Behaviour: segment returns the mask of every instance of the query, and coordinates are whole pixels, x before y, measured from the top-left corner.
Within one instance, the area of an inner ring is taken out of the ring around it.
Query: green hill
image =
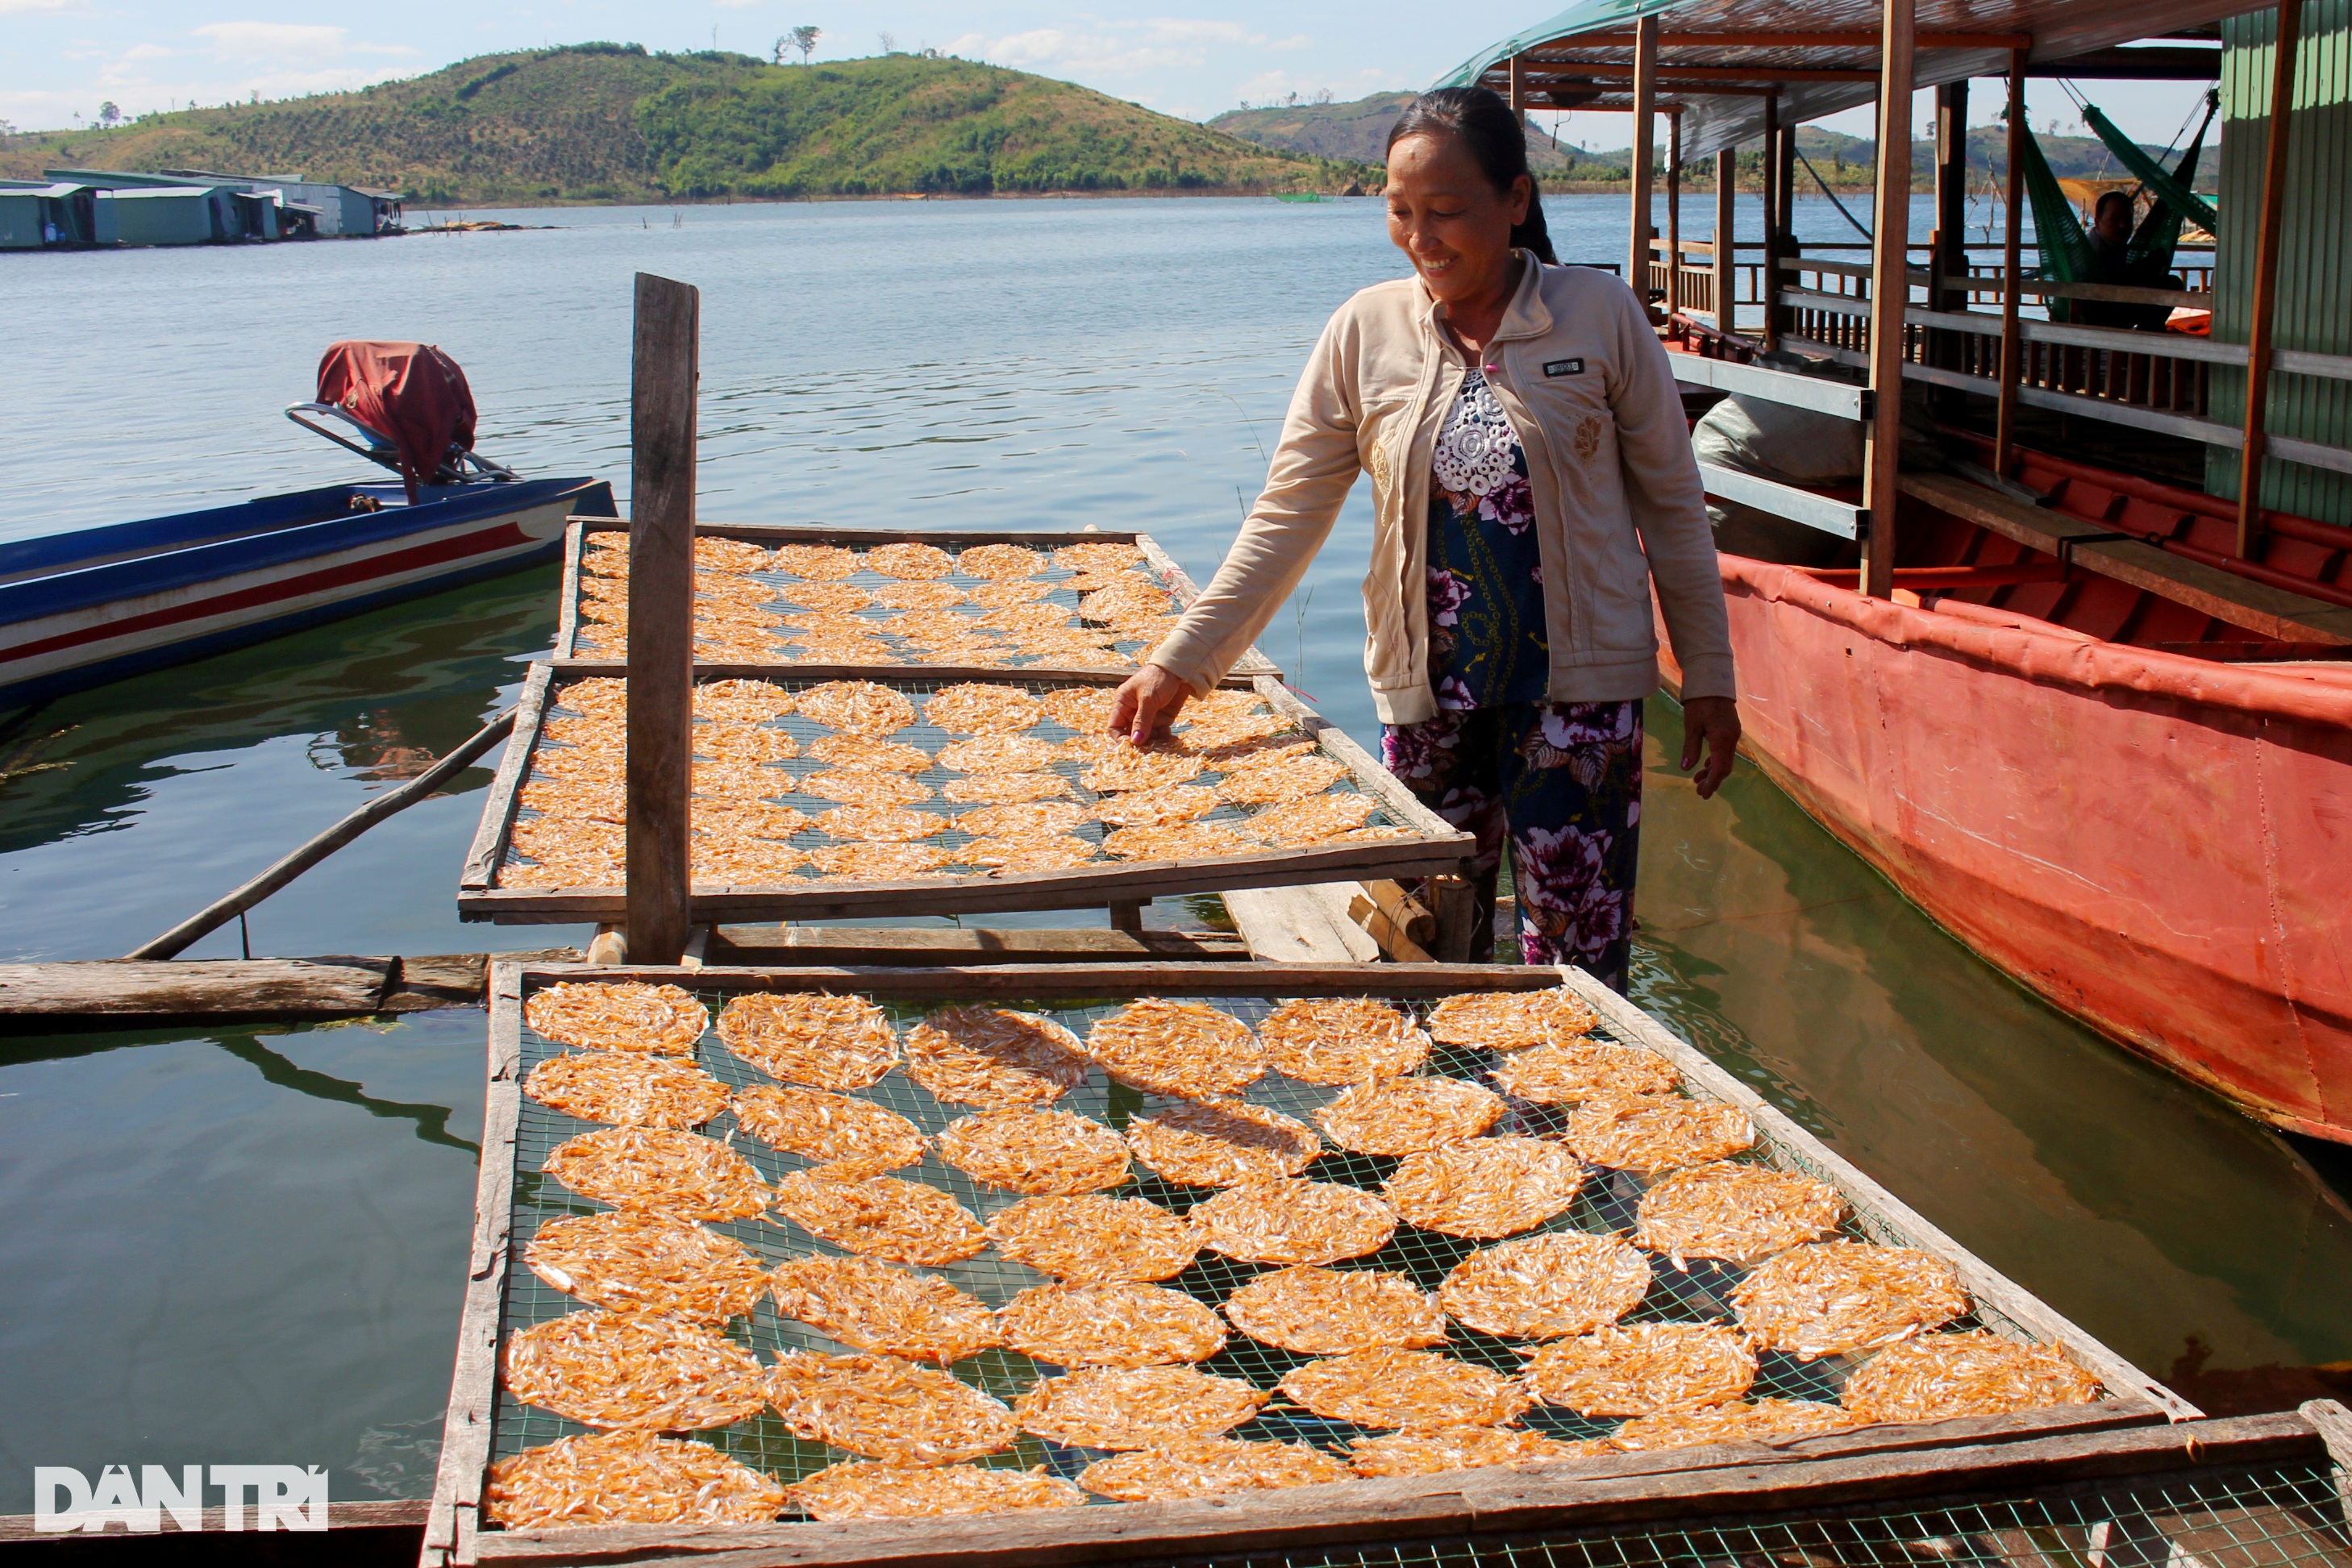
[[[1212,118],[1206,124],[1213,130],[1278,150],[1370,165],[1384,164],[1387,133],[1403,107],[1415,94],[1395,90],[1342,102],[1278,104],[1230,110]],[[1538,125],[1530,122],[1529,163],[1539,173],[1566,171],[1589,156],[1568,145],[1557,143]],[[1623,168],[1625,153],[1615,154],[1618,166]]]
[[[50,166],[266,172],[406,192],[430,204],[509,205],[559,202],[636,202],[733,194],[764,197],[991,193],[1340,190],[1366,172],[1360,165],[1263,147],[1066,82],[958,59],[898,54],[818,66],[777,66],[733,53],[650,54],[636,45],[591,44],[470,59],[428,75],[347,93],[155,114],[116,130],[19,134],[0,142],[0,176],[29,177]]]

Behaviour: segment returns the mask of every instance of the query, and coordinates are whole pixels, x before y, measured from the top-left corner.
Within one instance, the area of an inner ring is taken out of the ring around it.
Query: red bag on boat
[[[319,371],[317,402],[342,406],[357,421],[389,439],[396,447],[409,502],[416,502],[418,486],[431,484],[452,444],[471,451],[476,436],[477,412],[466,377],[457,362],[436,347],[413,342],[348,340],[332,343],[322,357]]]

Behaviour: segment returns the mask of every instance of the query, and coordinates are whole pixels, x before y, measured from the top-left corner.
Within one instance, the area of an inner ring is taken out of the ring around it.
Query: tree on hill
[[[807,64],[814,47],[822,35],[820,28],[814,26],[803,25],[792,27],[785,35],[778,38],[775,47],[775,63],[782,64],[783,54],[787,47],[795,48],[801,52],[803,65]],[[893,52],[886,47],[883,53]]]

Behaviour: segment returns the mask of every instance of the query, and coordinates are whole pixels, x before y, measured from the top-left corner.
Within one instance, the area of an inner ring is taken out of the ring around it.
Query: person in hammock
[[[2084,282],[2137,287],[2181,289],[2185,283],[2179,276],[2159,273],[2161,262],[2150,256],[2133,256],[2135,204],[2133,196],[2125,191],[2107,191],[2097,199],[2087,237],[2094,271]],[[2102,300],[2070,301],[2070,319],[2080,325],[2153,331],[2165,331],[2171,307]]]

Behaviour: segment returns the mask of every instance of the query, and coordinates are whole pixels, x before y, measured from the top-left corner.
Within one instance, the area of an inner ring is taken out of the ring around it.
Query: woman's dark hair
[[[1387,136],[1389,150],[1406,136],[1441,133],[1460,138],[1496,193],[1507,195],[1517,177],[1528,178],[1532,193],[1527,217],[1510,230],[1509,245],[1530,252],[1544,263],[1557,265],[1540,202],[1539,190],[1528,164],[1525,135],[1518,118],[1500,96],[1483,87],[1435,89],[1418,95],[1407,104]]]

